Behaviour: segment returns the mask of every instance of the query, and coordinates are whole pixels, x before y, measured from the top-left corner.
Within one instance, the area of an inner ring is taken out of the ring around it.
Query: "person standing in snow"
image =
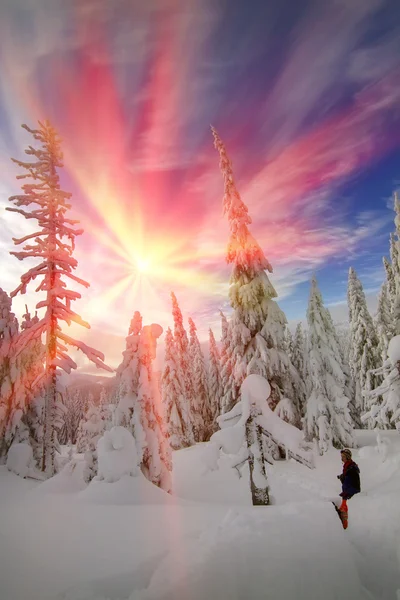
[[[347,529],[348,523],[348,512],[347,501],[356,494],[360,492],[360,471],[358,466],[352,459],[352,452],[348,449],[341,450],[341,459],[343,463],[343,473],[337,476],[342,484],[342,491],[340,495],[342,498],[342,503],[338,510],[344,529]]]

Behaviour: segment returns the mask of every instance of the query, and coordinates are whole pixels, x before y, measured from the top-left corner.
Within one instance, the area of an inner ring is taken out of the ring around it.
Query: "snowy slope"
[[[395,600],[400,584],[398,551],[400,547],[400,436],[395,432],[385,432],[378,450],[374,433],[360,431],[359,438],[362,446],[354,455],[361,468],[363,492],[349,502],[349,529],[344,531],[328,499],[337,497],[340,487],[335,475],[341,470],[338,453],[334,451],[317,458],[315,471],[291,461],[283,461],[268,469],[275,506],[251,508],[245,477],[239,478],[221,464],[217,472],[207,468],[207,444],[176,452],[174,458],[174,489],[184,501],[161,501],[165,496],[161,490],[143,487],[139,480],[122,483],[106,495],[99,484],[77,492],[78,469],[68,488],[68,479],[39,484],[21,479],[2,468],[0,472],[0,562],[1,600],[164,600],[247,599],[368,600]]]

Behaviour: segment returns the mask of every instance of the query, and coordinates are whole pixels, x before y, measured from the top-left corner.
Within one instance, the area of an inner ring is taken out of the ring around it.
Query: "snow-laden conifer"
[[[346,380],[342,367],[340,352],[333,328],[333,323],[329,312],[323,305],[322,297],[314,277],[312,281],[307,316],[309,331],[309,349],[310,357],[311,393],[307,401],[304,422],[304,432],[308,441],[316,440],[320,454],[324,453],[333,445],[339,448],[345,446],[353,446],[352,423],[349,410],[349,399],[344,393]]]
[[[263,251],[249,230],[251,222],[247,207],[242,200],[234,182],[232,167],[225,148],[215,129],[212,129],[214,144],[220,155],[220,167],[224,182],[223,208],[229,222],[230,234],[226,257],[227,262],[233,266],[230,279],[229,300],[234,311],[230,325],[229,340],[234,350],[232,401],[237,402],[237,391],[246,375],[253,373],[262,375],[268,379],[272,389],[270,400],[271,407],[275,408],[281,398],[285,397],[293,403],[293,410],[299,413],[299,400],[298,391],[302,386],[301,379],[291,363],[285,350],[285,329],[287,322],[285,315],[274,300],[277,294],[265,271],[272,272],[272,268]],[[226,411],[232,406],[226,406]]]
[[[223,414],[231,410],[238,400],[240,388],[234,378],[233,373],[235,358],[235,347],[234,349],[233,339],[230,334],[231,325],[228,321],[224,313],[221,310],[221,328],[222,332],[221,343],[221,378],[222,394],[220,406],[220,413]]]
[[[96,366],[112,371],[104,363],[104,355],[69,336],[61,329],[60,322],[66,322],[69,326],[73,322],[89,327],[71,308],[71,302],[81,297],[80,293],[68,289],[65,281],[65,277],[88,288],[89,284],[72,273],[77,268],[77,261],[73,256],[76,236],[83,232],[75,228],[77,221],[66,216],[71,206],[68,201],[72,194],[61,189],[58,171],[63,165],[62,161],[61,140],[49,121],[39,122],[37,130],[23,126],[41,146],[37,149],[31,146],[25,151],[28,156],[33,158],[28,162],[12,160],[26,172],[17,178],[31,181],[22,185],[23,193],[9,198],[17,207],[6,209],[20,214],[26,218],[36,222],[36,231],[22,238],[13,240],[17,245],[24,244],[23,249],[17,252],[12,252],[19,260],[35,258],[39,263],[28,270],[21,278],[21,283],[12,294],[25,293],[28,285],[34,280],[40,280],[36,292],[44,292],[45,298],[36,305],[37,309],[45,309],[44,316],[20,338],[21,347],[31,340],[45,335],[46,356],[44,377],[46,392],[43,442],[44,448],[41,469],[49,476],[54,475],[56,442],[55,426],[61,410],[60,394],[57,388],[57,370],[62,369],[68,373],[77,366],[68,354],[68,346],[80,349]]]
[[[41,340],[42,339],[34,338],[25,345],[23,350],[16,355],[17,367],[21,395],[25,396],[25,400],[21,403],[24,407],[22,416],[16,432],[15,441],[28,442],[32,448],[36,466],[40,466],[42,461],[43,447],[44,405],[44,391],[43,380],[45,348]],[[21,325],[21,331],[24,332],[37,324],[39,320],[36,313],[32,318],[26,306],[26,311],[23,317]],[[17,386],[15,389],[15,396],[17,401],[18,395]]]
[[[185,387],[184,380],[177,354],[172,331],[168,327],[165,340],[165,357],[164,366],[161,379],[161,391],[167,431],[171,448],[175,450],[195,444],[192,424],[188,407],[185,397]]]
[[[300,398],[300,412],[303,417],[304,413],[304,405],[306,398],[306,392],[309,378],[308,357],[306,342],[306,338],[303,329],[302,324],[298,322],[293,339],[293,347],[291,361],[293,365],[300,377],[303,383],[303,387],[302,388],[303,394]]]
[[[84,417],[85,406],[80,389],[76,387],[75,391],[67,390],[66,399],[67,414],[66,418],[67,434],[67,442],[73,445],[77,444],[79,426]]]
[[[355,401],[357,409],[362,413],[364,410],[364,394],[375,386],[368,372],[371,370],[375,370],[379,365],[377,354],[378,346],[378,340],[372,318],[368,310],[364,292],[361,284],[353,268],[350,268],[348,282],[348,298],[350,334],[349,363],[353,379],[355,383]]]
[[[123,426],[130,430],[135,439],[138,458],[143,472],[150,481],[167,491],[171,491],[171,480],[170,473],[172,469],[171,452],[162,418],[161,400],[158,383],[153,374],[152,363],[156,355],[156,348],[157,340],[162,333],[162,328],[157,324],[142,327],[142,319],[140,313],[136,311],[130,325],[129,334],[126,340],[126,349],[123,354],[123,360],[117,371],[118,403],[114,416],[114,424]]]
[[[102,387],[99,398],[99,404],[102,418],[105,422],[106,430],[110,430],[112,426],[112,420],[111,401],[110,396],[108,392],[105,387]]]
[[[345,376],[345,386],[344,390],[345,396],[350,399],[349,406],[350,415],[355,428],[361,428],[362,426],[360,407],[356,404],[355,389],[355,383],[353,379],[349,363],[350,341],[350,335],[349,326],[345,327],[343,326],[335,327],[336,337],[342,361],[342,369]]]
[[[193,389],[194,394],[192,408],[193,422],[197,432],[196,441],[202,442],[207,440],[211,434],[212,424],[211,412],[209,402],[207,379],[207,374],[204,356],[197,335],[197,329],[193,319],[189,317],[189,330],[190,334],[189,347],[189,352]]]
[[[97,467],[98,463],[97,450],[97,443],[105,431],[105,422],[102,416],[100,406],[90,400],[88,408],[83,418],[79,432],[79,436],[77,442],[77,451],[85,454],[85,460],[84,479],[88,484],[97,474]]]
[[[34,451],[34,458],[38,460],[38,454],[35,447],[37,437],[41,432],[39,428],[34,426],[32,430],[28,424],[31,420],[36,421],[36,413],[33,409],[42,398],[42,389],[38,382],[43,372],[43,362],[44,350],[40,340],[32,340],[22,348],[18,349],[18,343],[21,333],[18,335],[18,322],[11,310],[11,300],[6,293],[0,290],[0,310],[3,315],[0,342],[0,383],[1,387],[0,406],[0,457],[5,457],[13,443],[29,443]],[[32,318],[27,308],[21,324],[21,332],[25,331],[36,324],[38,320],[36,316]]]
[[[208,384],[210,408],[211,414],[212,428],[214,432],[217,427],[216,419],[221,413],[221,402],[223,394],[223,391],[221,375],[221,364],[219,352],[213,332],[210,327],[209,332],[209,353],[208,376]]]
[[[199,427],[198,416],[194,407],[196,400],[194,396],[194,388],[190,361],[189,346],[189,340],[183,322],[182,313],[175,294],[171,291],[172,307],[172,312],[174,324],[174,331],[173,331],[176,353],[184,383],[184,390],[186,405],[185,411],[189,418],[188,425],[191,424],[192,434],[187,433],[187,437],[193,437],[194,441],[199,441]]]
[[[393,337],[389,343],[387,352],[389,357],[375,373],[383,378],[382,384],[366,393],[366,402],[367,412],[363,415],[362,420],[369,423],[370,428],[390,429],[396,427],[400,433],[400,335]]]
[[[10,419],[13,409],[13,387],[17,375],[15,362],[13,358],[16,342],[18,338],[19,328],[17,319],[11,309],[12,305],[11,299],[6,292],[0,289],[0,458],[4,461],[11,443],[10,434]]]
[[[289,360],[293,362],[294,341],[294,338],[292,333],[288,326],[285,329],[285,349],[287,353]]]
[[[392,266],[389,260],[385,257],[383,257],[383,262],[385,273],[385,280],[387,299],[389,306],[389,310],[391,317],[392,317],[396,294],[395,281]],[[391,244],[393,239],[391,235]]]
[[[378,305],[375,320],[375,325],[378,341],[378,347],[377,351],[378,357],[382,362],[386,361],[388,356],[387,353],[389,341],[393,336],[393,322],[391,316],[390,303],[388,293],[388,286],[386,281],[382,285],[378,298]]]
[[[394,195],[395,222],[396,232],[391,237],[390,251],[391,259],[391,264],[394,281],[395,293],[392,308],[393,330],[395,335],[400,335],[400,199],[397,191]]]

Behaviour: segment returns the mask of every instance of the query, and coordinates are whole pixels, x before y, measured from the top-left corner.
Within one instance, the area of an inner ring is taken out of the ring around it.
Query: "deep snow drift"
[[[398,552],[400,548],[400,438],[397,432],[381,432],[378,444],[376,433],[366,431],[357,433],[360,446],[353,454],[361,469],[363,492],[349,501],[349,529],[344,531],[330,503],[330,498],[337,498],[341,487],[335,476],[342,470],[337,450],[316,459],[316,469],[311,470],[293,461],[282,461],[267,469],[272,495],[276,504],[270,507],[251,507],[246,471],[240,479],[221,457],[217,471],[208,469],[209,443],[174,453],[174,498],[153,486],[141,476],[131,477],[124,475],[118,482],[94,481],[87,488],[82,481],[82,461],[79,456],[56,477],[44,483],[23,480],[2,467],[0,471],[0,575],[2,600],[201,600],[288,599],[395,600],[400,581]]]

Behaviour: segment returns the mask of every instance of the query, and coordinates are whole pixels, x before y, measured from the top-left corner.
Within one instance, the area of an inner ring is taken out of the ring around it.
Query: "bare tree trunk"
[[[270,504],[269,491],[268,485],[261,488],[257,486],[254,480],[254,469],[256,465],[260,471],[266,482],[267,477],[265,467],[263,446],[262,439],[262,429],[256,424],[253,406],[251,413],[246,423],[246,439],[248,450],[248,457],[250,481],[250,486],[252,497],[252,504],[255,506],[264,506]],[[256,460],[258,464],[254,464]]]

